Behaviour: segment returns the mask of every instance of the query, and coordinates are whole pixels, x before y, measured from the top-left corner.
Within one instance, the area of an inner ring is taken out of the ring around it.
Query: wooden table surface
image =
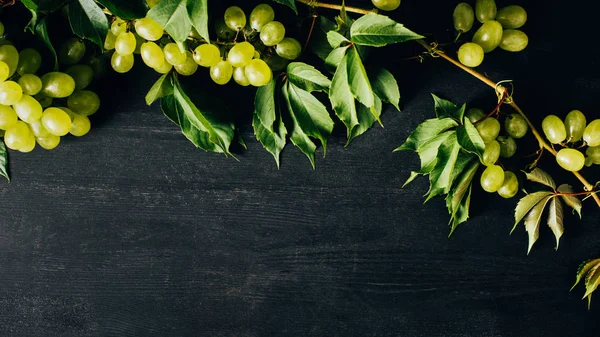
[[[93,129],[87,137],[66,140],[55,152],[37,149],[31,154],[10,153],[12,182],[0,184],[0,336],[94,337],[99,336],[475,336],[599,336],[600,302],[594,301],[590,312],[582,300],[583,287],[569,292],[579,262],[600,255],[599,209],[588,200],[582,221],[568,213],[560,250],[554,251],[554,236],[546,227],[531,254],[526,256],[527,236],[522,225],[509,237],[516,201],[476,192],[471,220],[448,239],[447,213],[442,199],[422,205],[428,182],[423,178],[403,189],[401,184],[419,164],[416,154],[392,152],[418,123],[433,116],[431,94],[488,108],[494,105],[494,92],[442,60],[400,61],[392,53],[388,57],[403,92],[402,113],[388,109],[383,116],[385,128],[377,127],[345,148],[345,132],[339,127],[331,138],[326,159],[318,158],[316,171],[299,151],[289,146],[282,155],[282,168],[278,170],[269,154],[257,142],[247,121],[241,128],[249,149],[238,153],[239,162],[195,149],[155,106],[147,107],[142,98],[156,76],[140,66],[128,76],[112,75],[104,82],[103,106],[93,120]],[[540,3],[521,0],[531,16],[525,30],[532,40],[526,52],[513,55],[499,50],[489,55],[480,69],[494,80],[515,79],[516,98],[537,124],[549,112],[564,116],[570,109],[582,109],[590,119],[600,117],[598,98],[600,82],[595,16],[582,1]],[[397,18],[421,33],[449,36],[453,2],[407,0]],[[560,181],[580,186],[570,175],[560,174]],[[541,164],[559,174],[551,157]],[[593,181],[600,180],[600,169],[587,170]],[[251,110],[250,103],[233,108]],[[416,43],[407,48],[420,52]]]

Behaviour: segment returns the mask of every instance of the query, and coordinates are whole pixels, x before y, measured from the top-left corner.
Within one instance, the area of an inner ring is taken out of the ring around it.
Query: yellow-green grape
[[[63,136],[69,133],[72,124],[71,119],[67,113],[63,110],[59,108],[51,107],[44,110],[41,120],[42,124],[47,131],[56,136]]]
[[[166,62],[165,59],[163,50],[154,42],[144,42],[141,47],[141,53],[142,59],[146,65],[152,68],[156,68],[162,66]]]
[[[187,56],[186,53],[181,51],[176,43],[168,43],[163,49],[166,61],[174,66],[177,65],[183,64],[186,60]]]
[[[271,80],[273,76],[271,68],[261,59],[252,59],[249,63],[245,68],[245,74],[247,78],[251,85],[258,87],[268,84]]]
[[[154,6],[160,2],[160,0],[146,0],[146,2],[149,8],[153,8]]]
[[[44,108],[46,108],[52,105],[54,99],[40,92],[36,95],[35,96],[35,97],[42,106]]]
[[[585,161],[585,156],[579,151],[575,149],[568,148],[564,148],[557,152],[556,159],[557,163],[564,169],[568,171],[575,172],[579,171],[584,167]]]
[[[498,137],[501,127],[500,123],[497,119],[492,117],[489,117],[477,123],[475,126],[477,130],[481,137],[484,141],[486,143],[490,142]]]
[[[506,118],[504,126],[506,131],[511,138],[519,139],[525,136],[528,130],[528,125],[526,120],[520,115],[516,113],[512,113]]]
[[[75,114],[74,118],[72,122],[71,128],[69,132],[74,136],[79,137],[86,135],[90,130],[91,128],[91,123],[88,117],[76,114]]]
[[[190,76],[194,74],[197,70],[198,68],[198,64],[194,61],[192,53],[190,51],[186,51],[186,61],[182,64],[174,66],[174,67],[177,72],[178,73],[183,76]]]
[[[18,79],[18,83],[21,87],[24,95],[25,94],[33,96],[37,94],[41,91],[42,87],[42,83],[41,79],[37,76],[33,74],[25,74]]]
[[[485,145],[485,149],[482,156],[482,160],[481,161],[483,165],[487,166],[494,165],[498,160],[500,156],[501,148],[499,142],[495,140],[491,140],[493,141],[489,142]]]
[[[8,64],[7,66],[6,62],[0,61],[0,82],[2,82],[8,79],[10,70]]]
[[[30,137],[30,131],[26,123],[22,121],[17,121],[13,126],[7,129],[4,136],[4,141],[7,148],[14,150],[18,150],[26,145],[29,137]]]
[[[386,11],[392,11],[398,8],[401,2],[401,0],[372,0],[373,5],[377,7],[379,9]]]
[[[56,98],[64,98],[70,96],[74,92],[75,88],[75,82],[73,78],[67,74],[62,72],[49,72],[41,77],[42,84],[42,88],[41,93],[49,97]]]
[[[0,105],[0,128],[1,130],[5,130],[15,125],[18,120],[18,117],[16,113],[12,107],[3,105]]]
[[[259,59],[261,58],[261,54],[257,51],[255,51],[253,58],[255,59]]]
[[[476,18],[479,22],[484,23],[490,20],[494,20],[497,14],[497,8],[495,0],[476,0],[475,11]]]
[[[592,147],[599,146],[600,144],[600,119],[597,119],[588,124],[584,131],[582,138],[586,142],[588,146]]]
[[[484,58],[484,50],[480,45],[470,42],[462,44],[458,51],[458,58],[461,63],[466,66],[471,67],[475,67],[479,66],[482,62]]]
[[[21,75],[28,74],[33,74],[37,72],[41,66],[42,60],[41,54],[36,50],[32,48],[27,48],[22,50],[19,54],[19,60],[17,68],[17,72]]]
[[[226,25],[225,21],[221,19],[217,19],[215,25],[215,29],[217,37],[220,40],[229,41],[233,40],[237,33]]]
[[[72,122],[74,119],[76,114],[70,109],[65,107],[64,107],[60,106],[62,107],[57,107],[67,113],[67,114]]]
[[[545,135],[548,140],[553,144],[557,144],[562,142],[566,139],[567,133],[565,126],[562,120],[558,117],[554,115],[547,115],[542,122],[542,128]]]
[[[600,161],[600,146],[597,146],[593,147],[588,147],[586,151],[586,155],[591,158],[595,161]]]
[[[508,199],[514,197],[517,193],[519,188],[519,184],[517,176],[513,172],[509,171],[504,171],[504,180],[502,186],[498,189],[497,193],[502,197]]]
[[[127,31],[127,25],[128,25],[127,21],[123,20],[124,19],[117,18],[116,20],[112,22],[110,29],[110,31],[113,35],[117,36]]]
[[[500,156],[504,158],[511,158],[515,154],[517,150],[517,146],[516,142],[512,137],[508,136],[499,136],[497,139],[500,145],[501,150],[500,152]]]
[[[457,5],[454,10],[453,15],[453,21],[455,30],[461,33],[465,33],[471,30],[473,26],[475,18],[474,10],[471,5],[465,2],[462,2]]]
[[[276,45],[276,53],[281,57],[288,60],[293,60],[297,59],[300,55],[302,50],[302,46],[298,40],[288,37],[286,37]]]
[[[281,42],[285,36],[286,30],[282,23],[275,21],[271,21],[263,26],[260,33],[260,38],[265,46],[274,46]]]
[[[133,54],[122,55],[116,52],[112,54],[111,61],[111,65],[114,70],[119,73],[125,73],[131,70],[134,64],[134,58]]]
[[[476,31],[473,37],[472,42],[476,43],[482,47],[485,53],[491,52],[493,50],[498,47],[502,40],[503,30],[502,26],[496,21],[492,20],[488,20]]]
[[[146,40],[151,41],[156,41],[160,39],[164,34],[164,30],[157,22],[150,18],[146,17],[146,18],[139,19],[135,21],[135,29],[138,35]]]
[[[38,120],[28,125],[32,134],[37,138],[41,138],[46,137],[51,134],[44,128],[44,127],[41,122],[41,120]]]
[[[34,98],[28,95],[23,95],[20,101],[14,104],[13,103],[13,108],[17,114],[19,118],[27,123],[31,123],[36,121],[40,119],[43,111],[41,104]]]
[[[492,165],[487,167],[484,171],[481,176],[480,183],[484,191],[491,193],[497,192],[502,186],[505,178],[504,170],[500,166],[496,165]]]
[[[484,111],[478,108],[471,108],[465,113],[465,117],[467,118],[474,124],[486,117],[486,115]]]
[[[41,147],[47,150],[51,150],[56,148],[59,145],[61,137],[50,134],[48,136],[40,138],[36,138],[37,144]]]
[[[68,98],[67,103],[67,107],[76,113],[84,116],[88,116],[92,115],[97,112],[100,106],[101,102],[99,96],[95,93],[91,91],[87,90],[82,90],[74,93]]]
[[[34,135],[30,132],[29,135],[26,140],[24,146],[18,149],[18,151],[23,153],[27,153],[31,152],[35,148],[36,142]]]
[[[582,139],[584,131],[586,127],[587,121],[585,115],[581,111],[577,110],[573,110],[568,113],[566,117],[564,122],[567,133],[567,142],[576,142]]]
[[[529,40],[527,35],[523,32],[519,30],[515,29],[507,29],[503,31],[502,38],[499,47],[504,50],[512,52],[519,52],[523,50],[527,47]]]
[[[91,66],[84,64],[75,65],[70,67],[64,71],[73,78],[75,82],[75,90],[81,90],[87,87],[92,81],[94,77],[94,72]]]
[[[3,23],[1,21],[0,24],[0,36],[3,36],[5,32],[5,28]]]
[[[255,49],[251,43],[247,42],[238,43],[232,47],[228,54],[227,60],[231,63],[233,67],[243,67],[247,65],[252,59],[254,55]]]
[[[8,78],[10,78],[16,71],[18,65],[19,59],[19,53],[15,47],[11,45],[2,45],[0,48],[0,61],[4,62],[8,65],[9,71]]]
[[[155,71],[161,74],[166,74],[170,72],[174,66],[169,63],[165,61],[161,66],[153,68]]]
[[[509,29],[514,29],[522,27],[526,23],[527,19],[527,13],[523,7],[516,5],[510,5],[502,8],[498,10],[496,17],[496,21],[500,22],[504,28]]]
[[[247,22],[246,16],[244,12],[240,7],[236,6],[232,6],[227,8],[224,14],[224,21],[227,26],[231,29],[235,31],[239,31],[245,27]]]
[[[242,86],[247,86],[251,84],[245,74],[245,70],[243,66],[238,68],[234,68],[233,74],[233,78],[236,83]]]
[[[221,57],[219,48],[215,45],[211,44],[202,44],[197,47],[194,51],[193,60],[199,65],[203,67],[210,67],[221,61]]]
[[[133,53],[136,47],[136,38],[132,32],[123,32],[117,36],[115,43],[115,48],[116,52],[122,55],[128,55]]]
[[[105,39],[104,44],[104,49],[107,50],[111,50],[115,49],[115,47],[117,36],[115,35],[109,30]]]
[[[21,88],[19,84],[13,81],[6,81],[1,83],[0,84],[0,104],[7,105],[12,105],[18,102],[21,98],[23,93]]]
[[[275,16],[275,12],[271,6],[267,4],[258,4],[252,11],[250,15],[250,26],[254,31],[260,32],[262,27],[266,24],[274,20]]]
[[[78,38],[73,37],[66,41],[61,47],[58,54],[58,58],[60,62],[65,65],[72,65],[78,63],[84,56],[86,52],[86,47],[84,41]]]
[[[218,84],[221,85],[227,84],[231,79],[233,74],[233,69],[232,64],[225,60],[223,60],[210,67],[210,75],[213,81]]]

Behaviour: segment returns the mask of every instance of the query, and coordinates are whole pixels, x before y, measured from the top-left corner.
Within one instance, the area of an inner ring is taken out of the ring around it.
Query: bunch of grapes
[[[465,2],[459,4],[455,7],[453,15],[454,27],[459,34],[463,34],[468,32],[472,29],[476,18],[482,24],[473,35],[472,42],[463,43],[458,51],[458,58],[461,63],[470,67],[477,67],[483,62],[484,54],[492,51],[498,47],[509,52],[518,52],[525,49],[529,41],[528,37],[523,31],[519,30],[527,21],[527,13],[523,7],[516,5],[511,5],[498,10],[496,5],[495,0],[476,0],[475,11],[471,5]]]
[[[88,133],[92,124],[88,117],[96,112],[100,105],[100,99],[93,91],[85,90],[94,77],[94,69],[89,64],[78,64],[85,55],[86,49],[84,42],[76,38],[67,41],[59,51],[60,62],[67,68],[63,72],[51,71],[40,76],[36,75],[42,64],[42,56],[36,49],[28,48],[18,51],[10,41],[4,39],[0,48],[0,131],[8,148],[22,152],[31,152],[37,144],[43,148],[49,150],[56,148],[59,144],[62,136],[69,134],[79,137]]]

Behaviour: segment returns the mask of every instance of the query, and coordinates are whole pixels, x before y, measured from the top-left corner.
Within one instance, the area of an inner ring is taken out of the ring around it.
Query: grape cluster
[[[483,62],[484,54],[492,51],[498,47],[509,52],[518,52],[524,50],[528,44],[529,38],[523,31],[519,30],[527,21],[527,13],[523,7],[516,5],[511,5],[498,9],[494,0],[476,0],[475,9],[469,4],[465,2],[460,3],[455,7],[453,15],[454,27],[459,34],[463,34],[469,32],[473,27],[476,18],[482,25],[477,29],[472,38],[472,42],[467,42],[461,45],[458,51],[458,58],[461,63],[469,67],[477,67]]]
[[[42,64],[42,56],[36,49],[28,48],[18,51],[10,41],[4,39],[0,48],[0,131],[8,148],[22,152],[31,152],[37,144],[43,148],[49,150],[56,148],[59,144],[62,136],[69,134],[79,137],[88,133],[91,127],[89,116],[95,113],[100,105],[100,98],[93,92],[85,89],[91,83],[94,76],[94,69],[89,64],[78,64],[84,56],[86,50],[84,42],[75,38],[67,41],[59,51],[59,59],[66,68],[64,72],[54,71],[46,73],[40,76],[36,75]]]

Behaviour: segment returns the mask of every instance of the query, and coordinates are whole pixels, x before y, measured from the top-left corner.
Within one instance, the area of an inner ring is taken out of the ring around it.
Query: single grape
[[[163,49],[166,61],[174,66],[177,65],[183,64],[186,60],[187,56],[186,53],[181,51],[179,47],[176,43],[168,43]]]
[[[262,27],[260,34],[260,38],[265,46],[274,46],[281,42],[285,36],[286,30],[282,23],[275,21],[271,21]]]
[[[499,136],[497,139],[500,145],[501,150],[500,152],[500,156],[504,158],[509,158],[513,157],[517,150],[517,146],[516,142],[512,137],[508,136]]]
[[[122,55],[116,52],[112,54],[111,61],[111,65],[114,70],[119,73],[126,73],[131,70],[134,64],[134,58],[133,54]]]
[[[596,146],[594,147],[588,147],[586,151],[586,155],[589,157],[593,158],[595,160],[600,160],[600,146]]]
[[[24,153],[28,153],[34,150],[36,143],[36,141],[34,136],[30,131],[29,135],[26,140],[24,146],[18,149],[18,151]]]
[[[161,74],[166,74],[170,72],[174,66],[169,63],[165,61],[161,66],[153,68],[155,71]]]
[[[600,119],[595,119],[597,120],[593,120],[590,124],[588,124],[584,131],[582,139],[587,143],[588,146],[592,147],[599,146],[600,144]]]
[[[245,68],[245,74],[247,78],[251,85],[258,87],[268,84],[271,80],[273,76],[271,68],[261,59],[253,59]]]
[[[104,54],[103,55],[99,55],[91,57],[88,61],[87,63],[93,70],[95,80],[96,79],[102,78],[106,73],[108,66],[109,62],[107,61],[108,57]]]
[[[401,2],[401,0],[372,0],[373,5],[377,7],[379,9],[386,11],[392,11],[398,8]]]
[[[41,138],[36,138],[37,143],[43,148],[47,150],[51,150],[56,148],[59,145],[61,137],[50,134],[48,136]]]
[[[234,45],[231,49],[228,54],[227,60],[230,62],[233,67],[243,67],[247,65],[252,59],[254,55],[255,49],[253,45],[248,42],[242,42]]]
[[[495,0],[476,0],[475,11],[476,18],[479,22],[484,23],[490,20],[494,20],[497,14],[497,8]]]
[[[233,74],[233,68],[231,64],[227,61],[222,60],[210,68],[210,75],[213,81],[218,84],[221,85],[227,84],[231,79]]]
[[[280,71],[286,69],[287,65],[291,62],[290,61],[283,58],[276,54],[265,54],[259,59],[263,59],[268,65],[271,69],[273,71]]]
[[[74,92],[75,88],[75,82],[73,78],[66,73],[58,72],[50,72],[45,74],[41,77],[42,83],[42,88],[41,93],[42,93],[49,97],[56,98],[64,98],[70,96]]]
[[[252,11],[250,15],[250,26],[254,31],[260,32],[262,27],[266,24],[274,20],[275,16],[275,12],[271,6],[267,4],[258,4]]]
[[[0,36],[3,36],[5,32],[5,28],[3,23],[1,21],[0,24]]]
[[[127,21],[123,20],[124,19],[117,18],[117,19],[113,21],[110,27],[110,31],[113,35],[117,36],[127,31],[127,27],[128,25]]]
[[[36,50],[32,48],[27,48],[22,50],[19,54],[19,60],[17,68],[17,72],[21,75],[28,74],[33,74],[37,72],[41,66],[42,60],[41,54]]]
[[[193,57],[195,62],[199,65],[203,67],[210,67],[221,61],[221,57],[219,48],[213,44],[202,44],[195,48]]]
[[[18,117],[16,113],[12,107],[3,105],[0,105],[0,128],[1,130],[5,130],[15,125],[18,120]]]
[[[26,74],[19,77],[18,83],[21,87],[24,95],[25,94],[33,96],[37,94],[41,91],[42,87],[42,83],[41,79],[37,76],[33,74]]]
[[[28,125],[32,134],[37,138],[50,136],[50,134],[44,127],[41,122],[41,120],[38,120]]]
[[[1,83],[0,84],[0,104],[7,105],[12,105],[18,102],[21,98],[23,93],[21,88],[19,84],[13,81],[6,81]]]
[[[115,49],[115,47],[117,36],[115,35],[109,30],[106,37],[104,41],[104,49],[107,50],[111,50]]]
[[[217,20],[216,19],[215,28],[216,34],[218,39],[225,41],[229,41],[233,40],[237,33],[226,25],[225,21],[221,19]]]
[[[224,14],[224,21],[227,26],[232,30],[239,31],[243,29],[246,25],[247,20],[244,11],[240,7],[236,6],[232,6],[227,8]]]
[[[293,60],[297,59],[300,55],[302,51],[302,46],[299,41],[290,37],[286,37],[276,45],[276,53],[281,57],[288,60]]]
[[[123,32],[117,36],[115,43],[115,48],[116,52],[123,56],[126,55],[133,54],[136,47],[136,38],[132,32]]]
[[[503,30],[501,25],[496,21],[492,20],[488,20],[476,31],[473,37],[472,42],[476,43],[482,47],[485,53],[491,52],[493,50],[498,47],[502,40]]]
[[[0,48],[0,61],[5,62],[8,66],[9,70],[8,79],[16,72],[18,66],[19,58],[19,53],[16,48],[12,45],[2,45]]]
[[[151,41],[156,41],[160,39],[164,34],[164,30],[157,22],[150,18],[146,17],[146,18],[139,19],[135,21],[135,29],[138,35],[146,40]]]
[[[471,30],[473,26],[475,18],[474,10],[471,5],[465,2],[462,2],[457,5],[454,10],[453,15],[453,21],[455,30],[461,33],[465,33]]]
[[[481,161],[483,165],[488,166],[494,165],[498,160],[500,156],[501,148],[501,147],[498,141],[494,140],[490,141],[492,142],[488,142],[485,146],[485,149],[482,156],[482,160]]]
[[[193,55],[190,51],[186,51],[187,56],[186,57],[186,61],[182,64],[174,66],[174,67],[177,72],[178,73],[183,76],[190,76],[194,74],[197,70],[198,68],[198,64],[194,61],[193,56]]]
[[[239,68],[234,68],[233,74],[233,78],[236,83],[242,86],[247,86],[251,84],[245,74],[245,70],[244,66]]]
[[[506,131],[511,138],[519,139],[525,136],[528,130],[528,125],[526,120],[520,115],[516,113],[512,113],[506,118],[504,126]]]
[[[154,42],[146,42],[141,45],[141,55],[143,60],[145,64],[152,68],[157,68],[162,66],[166,62],[163,50]]]
[[[42,106],[44,108],[46,108],[52,105],[54,99],[40,92],[36,95],[35,96],[35,97]]]
[[[501,128],[501,126],[497,118],[489,117],[477,123],[475,126],[478,132],[485,143],[491,142],[497,138]]]
[[[26,123],[22,121],[17,121],[13,126],[7,129],[4,136],[4,141],[7,148],[14,150],[18,150],[26,145],[30,136],[30,131]]]
[[[86,47],[84,41],[78,38],[74,37],[66,41],[61,47],[58,54],[58,58],[60,62],[65,65],[72,65],[78,63],[84,56],[86,52]]]
[[[91,66],[84,64],[79,64],[70,67],[65,70],[65,73],[72,77],[75,82],[75,90],[81,90],[87,87],[92,81],[94,77],[94,72]]]
[[[73,93],[67,100],[67,107],[76,113],[84,116],[88,116],[92,115],[97,112],[99,108],[101,103],[100,99],[97,94],[91,91],[87,90],[82,90]]]
[[[470,42],[462,44],[458,51],[458,58],[461,63],[469,67],[475,67],[479,66],[482,62],[484,58],[484,50],[480,45]]]
[[[20,101],[14,104],[13,103],[13,108],[17,114],[20,119],[27,123],[32,123],[40,119],[43,111],[41,104],[34,98],[28,95],[23,95]]]
[[[72,124],[71,119],[67,113],[63,110],[59,108],[51,107],[44,110],[41,120],[42,124],[47,131],[56,136],[63,136],[69,133]]]
[[[485,112],[481,109],[477,108],[471,108],[465,113],[465,117],[467,118],[474,124],[486,117],[486,116]]]
[[[519,187],[519,182],[517,176],[513,172],[509,171],[504,171],[504,180],[502,186],[498,189],[497,193],[502,197],[508,199],[513,197],[517,194]]]
[[[527,35],[523,32],[519,30],[515,29],[505,29],[503,32],[502,39],[499,45],[500,48],[506,51],[513,52],[519,52],[523,50],[527,47],[529,40]]]
[[[581,111],[577,110],[573,110],[568,113],[564,121],[567,134],[567,142],[576,142],[582,139],[585,128],[587,123],[585,115]]]
[[[75,113],[69,133],[73,135],[73,136],[80,137],[85,135],[90,131],[91,127],[91,123],[88,117],[76,114]]]
[[[7,66],[6,62],[0,61],[0,82],[2,82],[8,79],[10,70],[8,64]]]
[[[542,128],[545,135],[548,140],[553,144],[557,144],[563,142],[566,138],[567,132],[564,124],[562,120],[558,117],[554,115],[549,115],[545,117],[542,123]]]
[[[516,29],[522,27],[526,23],[527,19],[527,13],[523,7],[516,5],[510,5],[502,8],[498,10],[496,17],[496,21],[500,22],[505,29]]]
[[[579,151],[575,149],[568,148],[564,148],[557,152],[556,159],[557,163],[565,170],[575,172],[580,170],[584,167],[585,161],[585,156]]]
[[[496,165],[491,165],[486,168],[483,172],[481,176],[480,183],[484,191],[491,193],[497,192],[502,186],[505,178],[504,170],[500,166]]]

